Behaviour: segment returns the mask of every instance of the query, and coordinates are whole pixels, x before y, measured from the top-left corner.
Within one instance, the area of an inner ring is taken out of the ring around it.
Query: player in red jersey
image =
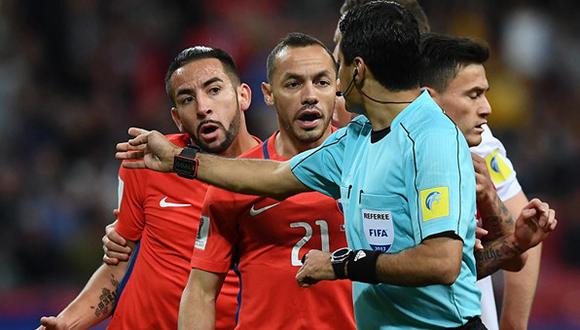
[[[147,170],[131,171],[121,168],[119,172],[119,201],[120,209],[116,231],[126,239],[134,254],[131,262],[123,261],[116,266],[104,264],[97,270],[77,298],[56,317],[42,317],[41,324],[48,329],[75,328],[87,328],[110,316],[116,302],[116,308],[109,325],[110,329],[177,329],[179,301],[190,271],[189,265],[203,200],[208,186],[200,181],[193,183],[174,174],[164,174]],[[198,46],[184,50],[176,57],[169,67],[165,82],[167,92],[174,105],[171,110],[171,115],[181,134],[172,135],[168,138],[177,145],[184,146],[194,143],[204,151],[230,157],[235,157],[259,143],[246,129],[244,111],[250,107],[251,93],[249,86],[241,82],[234,63],[229,55],[221,50]],[[234,328],[238,288],[237,277],[233,273],[228,278],[218,301],[218,321],[215,328],[228,329]]]
[[[311,248],[331,251],[346,245],[343,217],[336,200],[315,192],[302,193],[281,201],[273,199],[233,193],[210,186],[205,202],[191,263],[193,268],[181,303],[179,325],[187,329],[211,329],[213,325],[214,299],[232,260],[237,260],[241,286],[241,297],[237,329],[355,329],[350,282],[345,281],[329,282],[311,289],[302,289],[296,283],[295,274],[301,265],[301,259]],[[275,133],[261,145],[246,153],[241,157],[286,160],[300,152],[319,146],[333,132],[330,123],[336,96],[336,66],[331,54],[321,42],[304,34],[293,33],[287,36],[273,49],[268,58],[268,82],[261,85],[266,103],[276,108],[280,131]]]

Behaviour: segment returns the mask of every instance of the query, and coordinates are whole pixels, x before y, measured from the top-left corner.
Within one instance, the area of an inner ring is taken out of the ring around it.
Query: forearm
[[[206,330],[214,329],[215,325],[215,308],[217,297],[222,285],[224,276],[206,272],[196,269],[192,269],[187,285],[182,294],[179,311],[178,329],[185,329]]]
[[[380,255],[377,261],[377,275],[380,282],[385,283],[402,286],[422,286],[436,284],[450,285],[455,281],[460,271],[461,265],[461,259],[462,241],[449,238],[433,238],[425,241],[416,247],[394,254],[384,254]]]
[[[280,162],[267,160],[251,159],[228,159],[207,154],[198,154],[199,165],[197,175],[200,180],[225,189],[246,194],[277,197],[284,198],[302,192],[310,190],[300,182],[291,172],[289,162]]]
[[[525,252],[527,255],[527,261],[523,269],[518,272],[504,272],[504,279],[505,282],[501,318],[500,324],[502,329],[526,329],[534,298],[540,269],[541,249],[541,244]]]
[[[488,231],[488,233],[484,239],[486,241],[491,241],[500,237],[510,235],[513,233],[515,223],[514,218],[504,203],[499,198],[496,191],[494,190],[479,194],[478,193],[477,200],[479,214],[482,221],[482,227]]]
[[[206,297],[200,294],[198,290],[192,290],[191,286],[188,284],[182,295],[179,311],[179,329],[213,329],[215,325],[215,297]]]
[[[516,273],[504,272],[504,289],[502,309],[500,324],[502,329],[526,329],[531,311],[536,289],[539,274],[541,257],[541,244],[525,252],[527,259],[526,264],[522,270]],[[504,202],[513,216],[517,217],[528,203],[528,199],[522,191]]]
[[[128,262],[122,262],[116,266],[110,266],[105,264],[101,265],[89,280],[81,292],[57,317],[64,319],[71,329],[85,329],[98,323],[110,316],[117,297],[117,291],[119,283],[127,271]]]
[[[525,261],[521,255],[522,251],[518,248],[512,235],[508,235],[483,244],[485,248],[481,251],[475,251],[477,274],[478,280],[492,274],[501,268],[506,267],[515,263],[521,269]],[[512,270],[518,270],[520,269],[515,269],[508,267]]]

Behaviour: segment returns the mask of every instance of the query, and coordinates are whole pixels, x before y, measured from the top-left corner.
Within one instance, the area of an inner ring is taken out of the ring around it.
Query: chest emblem
[[[249,211],[250,216],[256,216],[276,206],[280,204],[280,202],[256,209],[255,206],[255,204],[254,203]]]
[[[394,229],[392,215],[391,211],[381,210],[374,210],[362,209],[363,230],[367,241],[374,251],[388,252],[394,241]]]
[[[160,200],[159,206],[163,208],[174,207],[184,207],[193,206],[190,204],[183,204],[177,203],[167,202],[168,197],[166,195],[164,198]]]

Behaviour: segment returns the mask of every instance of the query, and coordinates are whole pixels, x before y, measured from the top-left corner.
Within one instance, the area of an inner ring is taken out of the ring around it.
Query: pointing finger
[[[115,153],[115,158],[119,160],[124,160],[139,159],[143,159],[144,155],[145,155],[144,151],[128,151],[126,152],[119,152]],[[123,162],[126,163],[130,163],[128,162]]]
[[[150,131],[140,128],[134,127],[130,127],[128,130],[128,134],[134,137],[136,137],[143,134],[149,133]]]
[[[135,169],[144,169],[146,168],[145,163],[144,161],[133,161],[131,162],[123,162],[122,165],[124,168]]]

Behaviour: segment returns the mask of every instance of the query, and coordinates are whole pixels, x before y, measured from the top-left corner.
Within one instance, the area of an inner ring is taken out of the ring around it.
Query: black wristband
[[[379,283],[377,278],[376,267],[377,259],[381,253],[380,251],[364,250],[355,250],[350,255],[346,264],[346,271],[348,278],[354,281],[364,282],[366,283],[375,284]]]
[[[345,279],[347,278],[345,270],[346,270],[346,263],[332,263],[332,266],[337,279]]]

